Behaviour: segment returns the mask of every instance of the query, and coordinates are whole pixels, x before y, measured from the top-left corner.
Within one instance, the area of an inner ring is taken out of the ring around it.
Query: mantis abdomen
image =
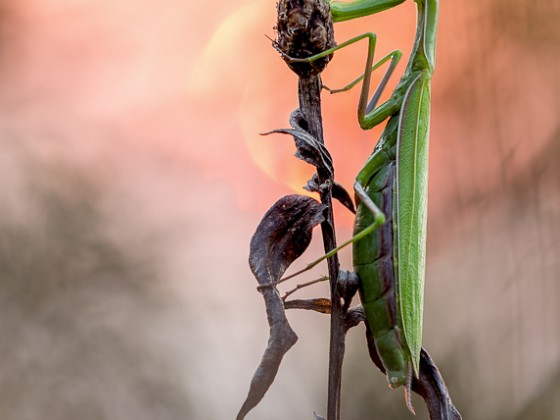
[[[385,367],[389,384],[394,388],[406,383],[409,368],[408,357],[402,343],[402,339],[397,317],[397,305],[394,257],[393,210],[396,165],[394,160],[390,160],[375,173],[365,187],[365,192],[386,216],[385,223],[362,239],[353,243],[353,263],[355,272],[360,278],[360,295],[368,326],[374,337],[378,353]],[[359,202],[355,221],[354,232],[358,233],[372,224],[374,216],[366,206]]]

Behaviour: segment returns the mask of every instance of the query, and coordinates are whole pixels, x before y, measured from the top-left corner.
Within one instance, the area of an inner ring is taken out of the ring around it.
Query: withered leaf
[[[336,182],[334,182],[332,190],[332,196],[336,199],[353,213],[355,214],[356,212],[353,201],[350,195],[346,189],[340,184]]]
[[[462,420],[461,415],[453,404],[442,376],[435,364],[426,350],[422,347],[420,357],[420,368],[419,377],[413,379],[411,388],[424,399],[431,420]],[[370,357],[377,367],[385,374],[385,369],[378,355],[373,337],[366,322],[366,336]]]
[[[346,312],[353,298],[358,290],[360,280],[356,273],[344,270],[339,270],[339,277],[337,286],[339,293],[340,297],[342,297],[344,301],[343,309],[345,313]]]
[[[249,262],[251,269],[261,286],[277,281],[284,273],[291,263],[301,255],[309,245],[312,235],[312,229],[325,220],[323,213],[326,207],[311,197],[295,194],[284,197],[277,201],[265,214],[251,240]]]
[[[335,181],[332,186],[332,196],[336,199],[353,213],[356,213],[355,207],[352,199],[350,195],[346,189],[340,184]],[[321,193],[319,184],[318,183],[318,175],[314,173],[314,176],[309,180],[304,188],[308,191]]]
[[[334,171],[332,158],[325,146],[307,131],[307,124],[300,110],[296,109],[291,113],[290,120],[291,129],[278,129],[262,134],[267,135],[274,133],[279,133],[292,135],[297,148],[295,156],[299,159],[314,166],[321,175],[321,179],[332,179]]]
[[[418,379],[413,380],[412,389],[421,396],[425,400],[429,413],[431,419],[444,420],[461,420],[462,417],[452,402],[442,376],[434,362],[424,348],[422,348],[420,358],[420,370]]]
[[[332,185],[332,197],[336,199],[353,213],[356,213],[355,207],[352,199],[350,195],[346,189],[340,184],[334,181]],[[311,192],[316,192],[320,194],[322,193],[318,181],[318,176],[316,172],[311,179],[309,179],[304,189]]]
[[[337,199],[342,205],[355,214],[356,210],[354,207],[354,203],[348,192],[343,186],[338,183],[335,180],[332,184],[332,189],[331,189],[333,198]],[[307,182],[307,183],[303,188],[310,192],[322,193],[321,188],[319,184],[319,176],[315,173]]]
[[[326,298],[314,298],[310,299],[296,299],[284,302],[285,309],[299,309],[312,310],[320,313],[327,314],[331,314],[331,303],[330,299]]]
[[[264,216],[251,240],[249,262],[251,269],[259,284],[265,301],[266,310],[270,331],[268,343],[261,361],[252,379],[248,395],[237,416],[237,420],[244,419],[247,413],[259,403],[274,380],[284,355],[297,341],[297,336],[290,326],[286,317],[283,303],[274,284],[279,280],[291,263],[301,255],[309,245],[312,235],[312,230],[315,226],[324,221],[324,206],[312,198],[299,195],[291,195],[284,197],[274,204]]]

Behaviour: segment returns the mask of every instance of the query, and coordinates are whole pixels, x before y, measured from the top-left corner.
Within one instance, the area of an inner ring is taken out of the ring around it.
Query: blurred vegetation
[[[8,420],[44,419],[71,420],[77,419],[92,420],[124,418],[145,419],[186,419],[192,414],[191,407],[173,363],[168,360],[157,339],[157,331],[164,305],[169,305],[158,291],[157,263],[149,251],[150,247],[130,243],[125,247],[109,235],[107,218],[103,210],[103,193],[86,175],[59,162],[46,164],[19,153],[18,161],[24,168],[17,192],[4,187],[10,194],[18,196],[17,208],[12,207],[5,197],[0,199],[0,334],[3,338],[0,345],[0,418]]]
[[[143,38],[122,38],[123,51],[133,58],[121,61],[121,52],[97,56],[106,59],[92,74],[86,40],[103,52],[112,50],[95,36],[109,29],[124,34],[131,27],[126,7],[114,15],[108,3],[88,2],[54,16],[55,24],[41,22],[55,32],[58,50],[53,61],[69,72],[60,76],[45,64],[26,79],[26,66],[48,58],[52,46],[33,36],[33,13],[22,13],[28,2],[0,2],[0,336],[0,420],[211,419],[212,413],[237,411],[267,336],[265,314],[246,262],[248,242],[238,239],[244,231],[248,239],[255,225],[244,225],[250,217],[235,207],[235,194],[222,179],[211,184],[191,162],[181,161],[181,147],[197,147],[185,133],[167,133],[198,121],[174,103],[153,105],[163,116],[154,129],[150,119],[136,132],[131,128],[150,111],[144,95],[125,83],[122,92],[110,83],[122,83],[121,65],[144,63]],[[492,0],[477,3],[442,0],[433,100],[431,197],[424,343],[443,373],[454,402],[466,419],[560,420],[560,148],[560,55],[560,1]],[[322,347],[309,338],[327,337],[327,322],[310,315],[289,314],[301,340],[283,365],[282,375],[263,403],[264,420],[285,418],[284,413],[321,411],[323,384]],[[388,391],[386,382],[368,359],[362,325],[350,332],[344,375],[343,410],[347,419],[410,419],[400,391]],[[151,225],[132,224],[137,231],[156,231],[167,238],[158,243],[119,225],[138,205],[127,196],[111,202],[111,172],[104,165],[108,156],[137,184],[122,186],[144,191]],[[129,109],[116,99],[114,109],[124,113],[99,125],[101,102],[112,93],[131,96]],[[179,226],[161,218],[161,207],[179,196],[188,198],[170,204],[190,221]],[[171,151],[165,158],[151,150],[152,143],[134,141],[144,128]],[[168,178],[152,176],[175,164],[182,169],[191,163],[190,172],[174,174]],[[168,3],[174,24],[185,26],[179,3]],[[176,296],[164,287],[171,280],[185,285],[185,296]],[[82,149],[93,156],[88,169],[79,165]],[[74,44],[63,36],[87,28]],[[222,112],[223,126],[234,133],[236,124],[226,118]],[[426,418],[420,400],[416,399],[417,419]],[[108,91],[107,96],[88,98],[95,89]],[[179,32],[165,33],[163,45],[176,38]],[[179,117],[168,125],[165,116],[175,110]],[[65,19],[72,23],[59,33],[55,31]],[[70,81],[75,63],[82,74]],[[99,20],[87,21],[90,11],[97,11]],[[134,152],[144,160],[131,163]],[[151,23],[152,16],[135,16]],[[82,114],[72,113],[79,103]],[[211,34],[211,25],[200,33]],[[269,48],[264,39],[258,48]],[[115,26],[99,24],[105,19]]]

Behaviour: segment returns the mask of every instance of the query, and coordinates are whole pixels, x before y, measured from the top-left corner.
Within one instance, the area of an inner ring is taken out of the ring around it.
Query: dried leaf
[[[290,116],[290,121],[291,129],[278,129],[262,134],[267,135],[274,133],[279,133],[292,135],[297,148],[295,156],[299,159],[314,166],[321,175],[321,179],[332,179],[334,171],[332,159],[328,151],[325,146],[307,131],[308,124],[303,117],[300,110],[296,109]]]
[[[314,298],[310,299],[296,299],[284,302],[285,309],[299,309],[312,310],[320,313],[327,314],[331,314],[331,303],[330,299],[326,298]]]
[[[419,378],[414,378],[412,382],[412,390],[421,396],[425,401],[431,420],[461,420],[462,418],[460,414],[454,406],[452,402],[442,376],[435,364],[425,349],[422,348],[420,356],[420,367]],[[373,338],[366,321],[366,335],[369,353],[372,360],[381,371],[385,374],[385,369],[378,355]]]
[[[318,176],[316,172],[307,182],[307,183],[304,187],[304,189],[310,192],[315,192],[320,193],[318,181]]]
[[[303,253],[311,241],[312,228],[325,220],[323,213],[326,207],[311,197],[293,194],[283,197],[272,206],[264,216],[251,240],[249,262],[251,269],[261,286],[277,281],[284,273],[291,263]]]
[[[332,185],[332,196],[336,199],[353,213],[356,213],[355,207],[351,197],[347,190],[340,184],[335,181]],[[305,190],[312,192],[322,193],[320,185],[318,183],[318,175],[314,174],[312,178],[308,180],[307,184],[304,187]]]
[[[452,402],[442,376],[437,367],[426,350],[422,348],[420,356],[420,373],[418,379],[413,380],[412,389],[417,393],[423,397],[426,403],[431,419],[452,420],[461,420],[462,417]]]
[[[344,270],[339,270],[339,276],[337,286],[339,292],[339,296],[343,298],[344,301],[343,310],[345,313],[348,309],[353,297],[354,297],[358,290],[360,280],[356,273]]]
[[[345,319],[345,327],[346,331],[356,326],[361,322],[365,321],[365,316],[362,305],[358,305],[351,308],[346,312]]]
[[[297,341],[297,336],[290,326],[285,315],[283,303],[274,284],[279,280],[291,263],[303,253],[310,243],[313,228],[324,220],[324,206],[312,198],[299,195],[289,195],[281,199],[266,213],[251,240],[249,263],[252,271],[262,289],[270,330],[270,335],[267,346],[259,366],[253,377],[248,395],[237,416],[237,420],[242,420],[250,410],[259,403],[274,380],[284,355]]]
[[[347,190],[340,184],[334,182],[332,190],[332,196],[336,199],[353,213],[356,213],[355,207],[351,197]]]

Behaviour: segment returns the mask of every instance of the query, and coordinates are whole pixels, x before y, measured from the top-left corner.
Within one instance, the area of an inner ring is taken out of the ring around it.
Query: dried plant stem
[[[288,297],[299,290],[317,283],[329,280],[328,276],[323,276],[323,277],[310,281],[304,283],[298,284],[292,289],[285,293],[282,299],[285,302]]]
[[[339,256],[335,255],[327,260],[331,294],[331,314],[329,362],[327,420],[340,420],[341,403],[342,367],[345,349],[345,314],[341,302],[341,298],[337,289],[339,273]],[[307,131],[319,141],[324,144],[320,96],[322,85],[319,74],[305,78],[300,77],[298,86],[299,106],[302,113],[309,126]],[[321,203],[327,206],[326,219],[321,225],[325,253],[337,247],[333,218],[331,188],[327,188],[321,194]],[[319,174],[319,185],[333,185],[333,179],[321,179],[322,174]]]

